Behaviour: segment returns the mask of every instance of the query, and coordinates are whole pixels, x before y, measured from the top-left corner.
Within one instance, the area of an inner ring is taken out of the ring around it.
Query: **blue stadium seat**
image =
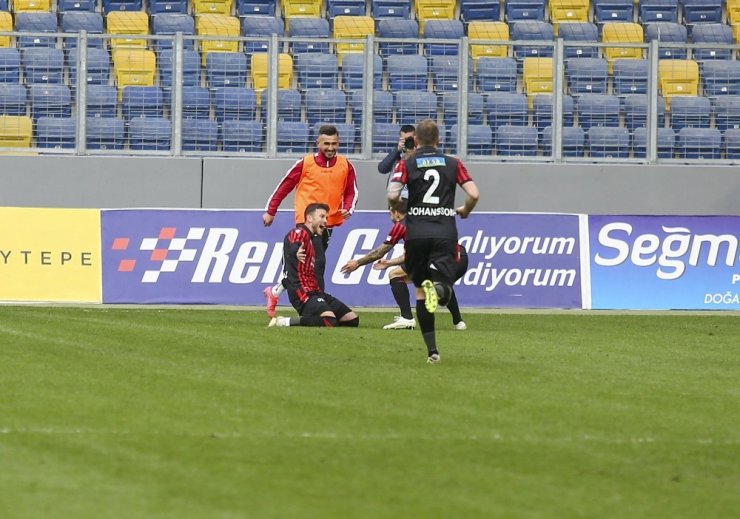
[[[34,121],[41,117],[71,117],[71,112],[72,98],[70,89],[66,85],[44,84],[38,84],[29,86],[28,93],[28,98],[30,102],[30,115]]]
[[[733,95],[740,95],[740,61],[720,60],[712,60],[704,62],[702,77],[702,81],[705,95],[710,96]]]
[[[336,54],[312,53],[305,53],[307,54],[294,55],[294,67],[299,89],[317,89],[337,88],[338,82],[338,60]]]
[[[200,85],[201,75],[201,59],[200,55],[197,51],[190,49],[184,49],[183,53],[182,68],[183,86],[196,86]],[[170,49],[165,49],[158,52],[158,67],[160,86],[166,89],[170,89],[172,85],[174,58],[174,51]],[[209,55],[216,53],[210,53]]]
[[[373,93],[373,122],[385,123],[389,123],[393,121],[394,98],[392,93],[384,90],[375,90]],[[363,106],[366,96],[364,91],[352,91],[349,97],[349,106],[352,111],[352,120],[358,126],[362,124],[363,118]]]
[[[566,61],[566,73],[568,88],[571,94],[594,93],[602,94],[607,92],[608,69],[607,60],[602,58],[580,58]]]
[[[630,155],[631,147],[629,131],[625,128],[601,127],[595,126],[588,129],[587,133],[590,156],[594,158],[628,158]]]
[[[255,52],[267,52],[269,45],[269,39],[273,33],[279,36],[285,36],[285,31],[282,19],[270,16],[247,16],[242,19],[241,29],[242,27],[242,35],[246,37],[260,37],[262,40],[254,41],[244,41],[244,52],[248,55]]]
[[[565,126],[562,129],[562,156],[567,157],[583,157],[585,146],[585,133],[583,129],[579,127]],[[548,156],[552,155],[552,126],[545,126],[542,131],[542,136],[540,142],[544,155]]]
[[[545,0],[506,0],[505,5],[505,16],[507,21],[511,22],[525,20],[532,20],[543,21],[545,16]]]
[[[485,108],[487,113],[487,119],[489,126],[495,130],[500,126],[509,125],[524,126],[528,124],[528,100],[525,94],[502,92],[493,92],[487,96]]]
[[[265,138],[265,131],[261,122],[253,120],[224,120],[221,129],[221,136],[222,150],[225,152],[261,152],[264,150]]]
[[[410,40],[419,38],[419,29],[417,20],[405,18],[390,18],[378,20],[377,26],[376,37],[381,38],[406,39]],[[378,52],[384,58],[393,55],[399,54],[403,55],[418,54],[419,50],[419,45],[414,42],[407,42],[401,41],[387,42],[379,41],[378,46]]]
[[[301,120],[302,98],[301,94],[299,91],[292,89],[279,89],[277,95],[277,99],[278,121],[297,122]],[[262,104],[264,110],[265,105],[264,100]],[[265,99],[264,94],[263,95],[263,99]]]
[[[40,148],[49,149],[71,149],[75,148],[76,140],[76,118],[40,117],[36,123],[36,146]]]
[[[475,76],[478,90],[484,92],[502,91],[505,92],[516,92],[517,88],[517,64],[515,58],[496,58],[482,57],[477,60]]]
[[[598,47],[588,45],[588,43],[595,43],[599,41],[598,29],[595,24],[584,22],[565,22],[559,24],[558,31],[558,37],[567,42],[584,42],[584,45],[566,45],[564,48],[564,56],[566,59],[573,58],[598,58]]]
[[[692,26],[691,35],[692,39],[695,44],[711,44],[708,48],[694,48],[692,51],[692,58],[700,63],[704,61],[717,59],[726,60],[732,59],[732,49],[718,49],[713,44],[734,44],[734,39],[732,29],[729,25],[718,23],[703,23]]]
[[[359,53],[346,54],[343,58],[341,73],[342,82],[344,90],[357,90],[363,88],[364,76],[364,55]],[[378,54],[373,54],[373,89],[380,89],[382,84],[383,63],[381,58]]]
[[[673,158],[675,142],[675,132],[670,128],[665,128],[659,127],[657,130],[657,154],[658,158]],[[647,129],[644,127],[639,127],[634,130],[632,138],[632,146],[635,158],[645,158],[647,155]]]
[[[423,119],[432,119],[436,120],[437,116],[438,100],[436,94],[426,91],[403,90],[396,93],[395,99],[396,115],[396,122],[400,124],[414,124]]]
[[[0,84],[0,115],[11,115],[15,116],[20,115],[26,115],[27,91],[25,86],[18,84],[7,84]]]
[[[407,56],[397,55],[387,57],[386,64],[388,75],[388,81],[390,89],[394,91],[405,90],[422,90],[427,89],[428,83],[427,59],[420,55],[411,55]]]
[[[128,122],[131,118],[146,117],[154,117],[161,118],[164,114],[164,96],[161,88],[154,86],[128,86],[123,88],[121,104],[123,118]]]
[[[633,22],[634,10],[636,3],[634,0],[593,0],[594,19],[597,23],[616,22]]]
[[[261,15],[274,17],[276,13],[276,6],[277,0],[237,0],[237,14],[241,17],[252,15]]]
[[[724,143],[726,155],[727,159],[740,159],[740,129],[728,129],[724,134]]]
[[[322,123],[340,123],[345,122],[347,114],[347,102],[346,95],[342,90],[330,88],[323,89],[310,89],[305,92],[306,115],[306,119],[309,124]]]
[[[647,24],[645,32],[645,38],[647,42],[657,40],[662,43],[688,43],[688,35],[686,27],[681,24],[673,22],[654,22]],[[659,48],[659,59],[687,59],[687,48],[663,47],[662,44]]]
[[[111,67],[109,54],[106,50],[97,48],[89,48],[87,52],[87,85],[106,85],[109,81]],[[67,62],[68,68],[69,84],[73,86],[77,84],[77,49],[72,49],[67,54]]]
[[[648,98],[647,94],[629,94],[622,97],[622,107],[625,127],[632,132],[637,128],[646,126],[648,106]],[[664,126],[665,120],[665,104],[662,97],[658,95],[657,104],[657,113],[658,117],[657,126],[660,127]]]
[[[534,127],[505,125],[498,128],[495,135],[496,147],[496,154],[500,156],[537,156],[538,130]]]
[[[295,17],[290,20],[288,35],[292,38],[310,38],[310,41],[303,41],[291,42],[291,51],[293,55],[304,53],[330,53],[328,38],[330,37],[330,29],[328,20],[323,18]],[[315,41],[326,39],[328,41]]]
[[[303,122],[283,121],[279,121],[277,125],[277,152],[300,153],[304,153],[308,150],[309,142],[309,125]]]
[[[466,23],[477,20],[488,21],[500,21],[500,3],[496,1],[486,0],[459,0],[460,14],[460,19]]]
[[[532,115],[533,113],[533,124],[541,134],[547,126],[552,126],[553,96],[550,94],[540,94],[535,96],[534,95]],[[574,100],[570,95],[564,94],[562,101],[562,123],[564,126],[571,127],[574,125]]]
[[[685,127],[679,131],[676,141],[676,151],[679,158],[692,159],[718,159],[721,157],[722,145],[722,133],[717,128],[699,128]]]
[[[366,13],[366,6],[364,0],[326,0],[326,12],[328,17],[333,18],[340,15],[353,16],[364,16]]]
[[[208,119],[184,119],[182,126],[182,147],[183,151],[203,151],[208,152],[217,151],[218,143],[218,127],[216,122]]]
[[[373,128],[372,151],[375,153],[386,153],[396,148],[399,138],[399,132],[401,125],[399,124],[385,123],[379,122],[373,124]]]
[[[70,11],[61,14],[61,31],[65,33],[78,33],[83,30],[87,31],[90,34],[100,34],[104,33],[104,27],[102,15],[99,13],[83,11]],[[88,48],[94,47],[99,48],[103,48],[104,42],[103,38],[88,38]],[[64,48],[71,49],[77,47],[77,38],[72,37],[64,38]]]
[[[377,20],[384,18],[410,18],[411,14],[411,2],[404,0],[371,0],[371,9],[372,17]]]
[[[51,48],[38,47],[34,48],[26,48],[22,50],[21,57],[24,73],[26,84],[42,83],[59,84],[63,82],[64,70],[64,54],[62,50]]]
[[[255,120],[257,111],[257,99],[255,91],[253,89],[237,87],[224,87],[212,90],[212,104],[214,108],[214,113],[216,121],[220,123],[226,120]]]
[[[245,87],[248,68],[247,58],[245,54],[241,52],[209,52],[206,57],[206,64],[205,68],[206,80],[208,87],[212,89],[227,86]]]
[[[510,24],[510,32],[511,40],[519,42],[528,41],[552,41],[554,38],[554,32],[551,24],[541,21],[518,21]],[[553,47],[523,44],[513,45],[513,53],[515,58],[522,60],[527,57],[551,57],[553,54]]]
[[[183,86],[182,91],[182,117],[185,119],[209,119],[210,115],[210,94],[207,88],[196,86]]]
[[[635,94],[643,94],[647,93],[647,86],[649,74],[649,62],[645,59],[618,59],[613,62],[613,90],[616,95]]]
[[[714,113],[715,127],[723,132],[729,129],[733,129],[740,128],[740,96],[721,96],[714,99]]]
[[[156,14],[169,13],[188,14],[188,0],[148,0],[148,10],[150,14],[154,15]]]
[[[58,29],[57,24],[57,19],[55,13],[49,12],[22,12],[15,15],[15,25],[14,30],[18,32],[37,33],[56,33]],[[17,46],[22,49],[32,47],[43,47],[52,48],[56,46],[56,35],[46,36],[30,36],[19,35],[17,38]]]
[[[102,0],[102,4],[103,14],[106,15],[113,11],[143,11],[143,0]]]
[[[87,86],[86,99],[86,112],[88,118],[95,117],[111,118],[116,116],[117,112],[117,91],[116,87],[109,85],[102,85],[92,84]]]
[[[579,126],[588,129],[594,126],[619,127],[620,102],[618,97],[607,94],[582,94],[575,99],[575,103],[578,116]]]
[[[81,11],[94,12],[97,4],[97,0],[57,0],[57,9],[60,13],[71,11]]]
[[[355,153],[355,148],[358,143],[357,135],[358,133],[353,124],[343,123],[331,123],[337,128],[339,136],[339,152],[345,154]],[[314,142],[318,139],[320,127],[324,124],[319,122],[313,125],[311,135]]]
[[[443,92],[440,96],[442,111],[442,119],[445,124],[450,125],[458,123],[459,101],[459,92]],[[469,124],[483,124],[483,118],[485,110],[485,98],[482,94],[473,92],[468,92],[468,108],[467,112]]]
[[[20,80],[20,52],[14,48],[0,48],[0,83],[18,83]]]
[[[432,56],[430,64],[430,71],[434,90],[440,92],[458,90],[460,61],[459,56]],[[472,80],[473,62],[469,59],[468,69],[469,77],[469,83],[472,87]]]
[[[166,36],[174,35],[178,32],[182,32],[184,36],[195,34],[195,25],[193,17],[187,14],[181,13],[162,13],[151,16],[151,32],[153,35]],[[155,50],[172,49],[174,40],[166,39],[154,40],[151,42]],[[191,39],[183,38],[183,47],[186,49],[194,49],[194,41]]]
[[[682,16],[684,24],[688,25],[708,23],[721,23],[722,17],[723,0],[681,0]]]
[[[677,131],[685,127],[696,127],[707,128],[710,126],[711,112],[711,104],[709,98],[704,97],[684,96],[675,96],[671,103],[671,122],[670,126]]]
[[[431,19],[424,22],[423,31],[423,39],[434,39],[453,40],[449,43],[424,43],[423,46],[425,55],[430,56],[435,56],[440,55],[447,56],[459,54],[459,41],[465,34],[463,23],[459,20],[451,20]]]
[[[161,117],[149,117],[145,118],[135,118],[128,122],[128,145],[130,150],[169,150],[171,147],[171,139],[172,135],[171,124],[168,119]]]
[[[123,119],[115,117],[88,117],[86,123],[86,145],[88,150],[123,150],[125,143],[125,131]]]
[[[467,150],[469,155],[491,155],[493,152],[493,134],[491,129],[488,125],[482,124],[476,125],[468,124],[468,146]],[[450,126],[450,135],[447,148],[450,150],[450,153],[457,153],[457,141],[459,128],[457,124]]]
[[[639,13],[640,21],[644,24],[654,22],[677,22],[678,18],[678,2],[675,0],[641,0],[639,6]]]

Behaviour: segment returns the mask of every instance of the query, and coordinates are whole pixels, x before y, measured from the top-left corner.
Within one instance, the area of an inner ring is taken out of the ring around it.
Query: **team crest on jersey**
[[[437,157],[416,157],[416,164],[418,168],[422,168],[439,167],[446,165],[446,161],[444,157],[435,156]]]

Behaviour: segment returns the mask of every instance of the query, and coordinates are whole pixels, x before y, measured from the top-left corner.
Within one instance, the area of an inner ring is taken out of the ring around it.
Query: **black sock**
[[[411,309],[410,299],[408,285],[402,278],[393,278],[390,282],[391,291],[398,306],[402,317],[406,319],[412,319],[413,315]]]
[[[460,311],[458,302],[456,297],[456,293],[453,290],[449,301],[447,305],[447,308],[452,316],[453,324],[457,324],[463,320]]]
[[[426,310],[425,302],[423,299],[416,302],[417,317],[424,341],[430,355],[438,353],[436,345],[435,324],[434,314],[430,313]]]

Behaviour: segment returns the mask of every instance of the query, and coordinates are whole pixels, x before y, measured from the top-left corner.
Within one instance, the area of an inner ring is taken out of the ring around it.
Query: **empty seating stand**
[[[675,138],[675,132],[670,128],[659,127],[657,130],[657,157],[668,159],[673,158],[674,154]],[[647,155],[647,128],[641,127],[634,130],[632,138],[632,146],[634,157],[639,158],[645,158]]]
[[[162,151],[171,149],[171,139],[172,135],[171,124],[169,120],[162,117],[150,117],[146,118],[138,118],[131,120],[128,124],[128,146],[130,150],[145,150]]]
[[[36,146],[40,148],[49,149],[74,149],[76,144],[76,119],[71,117],[66,118],[56,117],[40,117],[36,123]]]
[[[499,21],[501,16],[500,2],[485,0],[460,0],[459,3],[461,21],[468,23],[479,20],[488,21]]]
[[[225,120],[222,125],[221,132],[222,151],[227,152],[262,152],[264,148],[265,135],[265,131],[262,123],[252,120]]]
[[[221,123],[226,120],[255,120],[257,113],[257,99],[256,92],[252,89],[236,87],[224,87],[214,89],[211,95],[215,118],[217,122]]]
[[[604,127],[594,126],[587,130],[589,153],[592,158],[627,158],[630,156],[631,146],[629,131],[625,128]]]

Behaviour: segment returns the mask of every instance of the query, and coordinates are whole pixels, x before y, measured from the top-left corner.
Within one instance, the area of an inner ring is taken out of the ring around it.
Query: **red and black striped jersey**
[[[404,222],[396,222],[390,230],[383,244],[394,246],[401,241],[405,241],[406,237],[406,228]]]
[[[284,268],[286,276],[284,282],[286,289],[296,294],[301,300],[305,300],[310,292],[317,292],[321,290],[315,272],[315,265],[317,260],[323,260],[323,248],[316,249],[312,243],[313,233],[303,224],[299,224],[285,236],[283,247]],[[297,253],[302,245],[305,253],[305,258],[302,262],[298,260]],[[322,258],[316,258],[320,254]]]

